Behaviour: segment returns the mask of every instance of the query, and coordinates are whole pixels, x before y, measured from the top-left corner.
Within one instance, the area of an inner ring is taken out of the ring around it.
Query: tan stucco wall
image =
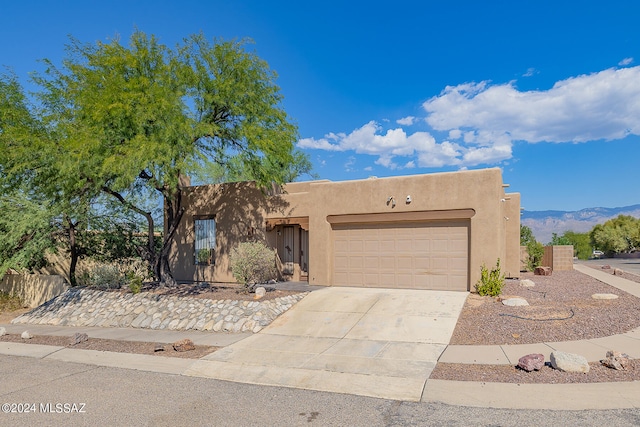
[[[57,275],[27,274],[7,274],[0,281],[0,291],[12,295],[18,296],[26,307],[34,308],[59,295],[68,289],[68,285],[64,277]]]
[[[258,238],[267,238],[266,220],[290,217],[309,217],[309,284],[331,285],[333,266],[332,228],[327,218],[331,216],[400,213],[407,215],[428,212],[431,218],[456,218],[456,212],[474,212],[470,219],[469,280],[471,290],[479,278],[481,264],[494,265],[497,259],[501,258],[504,271],[516,276],[519,271],[519,230],[520,196],[516,193],[505,195],[500,168],[490,169],[337,182],[323,181],[286,184],[283,195],[265,197],[250,183],[241,183],[185,188],[183,199],[185,214],[177,232],[171,259],[172,268],[178,280],[233,281],[226,256],[234,243],[251,238],[246,233],[246,227],[255,227]],[[215,267],[193,266],[193,216],[216,215],[218,248]],[[392,195],[396,201],[395,208],[387,201]],[[406,203],[407,195],[411,196],[411,203]]]

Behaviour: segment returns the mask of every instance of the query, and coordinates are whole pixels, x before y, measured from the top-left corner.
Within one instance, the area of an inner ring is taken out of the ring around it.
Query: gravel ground
[[[66,347],[76,349],[119,352],[121,353],[144,354],[166,357],[173,357],[194,359],[198,359],[207,355],[217,350],[217,347],[196,345],[194,350],[179,352],[174,350],[171,344],[131,341],[125,341],[93,338],[89,338],[89,340],[72,346],[70,344],[71,336],[55,336],[35,335],[30,339],[23,339],[20,335],[14,334],[7,334],[0,337],[0,342],[15,342],[31,344],[36,344]],[[163,351],[155,351],[157,346],[161,346]]]
[[[518,296],[525,298],[529,303],[529,307],[509,307],[501,304],[501,298],[483,297],[473,294],[469,295],[453,334],[451,344],[463,345],[520,344],[588,339],[623,333],[640,326],[640,299],[576,271],[556,271],[550,276],[536,276],[527,272],[518,280],[508,280],[501,297]],[[597,363],[590,363],[590,373],[582,374],[561,372],[550,367],[548,362],[540,371],[526,372],[514,366],[504,365],[477,365],[438,363],[430,378],[447,380],[516,383],[583,383],[629,381],[640,381],[640,360],[632,360],[628,370],[620,372]],[[619,295],[617,300],[595,300],[590,296],[596,293],[609,293]],[[521,279],[532,279],[536,286],[527,288],[520,285]],[[640,276],[626,273],[622,276],[640,284]]]
[[[526,372],[514,366],[506,365],[475,365],[438,363],[429,379],[438,379],[464,381],[530,384],[583,383],[640,381],[640,360],[630,360],[630,367],[625,372],[606,367],[598,363],[590,363],[590,369],[588,373],[569,373],[553,369],[548,363],[539,371]]]
[[[459,345],[484,345],[525,344],[590,339],[624,333],[640,326],[640,299],[576,271],[556,271],[550,276],[535,276],[531,273],[524,273],[520,279],[532,279],[536,285],[530,288],[521,286],[519,280],[508,280],[503,290],[502,299],[518,296],[526,299],[530,305],[522,307],[509,307],[502,304],[501,298],[481,297],[472,293],[466,302],[453,334],[450,344]],[[618,295],[618,300],[594,300],[592,295],[598,293],[608,293]]]

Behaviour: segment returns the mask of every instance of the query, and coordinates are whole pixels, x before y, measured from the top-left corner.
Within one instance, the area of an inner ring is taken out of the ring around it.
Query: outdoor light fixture
[[[391,202],[391,206],[393,209],[396,205],[395,198],[393,196],[389,196],[386,203],[388,206]]]
[[[406,199],[406,203],[408,204],[412,202],[411,196],[409,195],[407,195]]]

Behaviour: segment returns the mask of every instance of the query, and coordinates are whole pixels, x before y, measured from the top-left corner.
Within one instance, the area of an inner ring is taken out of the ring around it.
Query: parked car
[[[594,250],[592,254],[592,258],[602,258],[604,256],[604,252],[599,250]]]

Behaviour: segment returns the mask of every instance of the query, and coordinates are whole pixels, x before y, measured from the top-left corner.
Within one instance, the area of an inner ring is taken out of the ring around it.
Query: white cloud
[[[633,58],[631,57],[627,57],[629,58],[625,58],[618,63],[619,66],[626,66],[631,64],[632,62],[633,64]]]
[[[439,131],[470,130],[476,134],[489,133],[492,138],[501,134],[510,139],[531,142],[580,142],[602,139],[609,140],[623,138],[629,134],[640,135],[640,67],[611,69],[588,75],[584,75],[560,81],[547,91],[518,91],[513,82],[490,86],[488,82],[468,83],[453,87],[449,86],[438,96],[430,99],[422,105],[428,114],[426,122]]]
[[[523,75],[523,77],[530,77],[538,73],[538,71],[534,68],[528,68],[526,72]]]
[[[601,139],[610,140],[623,138],[631,134],[640,136],[640,66],[617,69],[609,69],[596,73],[569,78],[558,82],[549,90],[521,91],[517,89],[515,82],[493,85],[486,81],[465,83],[455,86],[447,86],[441,93],[422,104],[426,114],[425,122],[435,131],[448,133],[448,139],[438,143],[430,132],[419,131],[408,135],[402,127],[386,129],[376,122],[371,121],[349,133],[329,133],[322,139],[306,138],[297,142],[300,148],[319,149],[329,151],[346,151],[377,156],[376,164],[392,169],[399,168],[456,166],[460,168],[482,164],[496,164],[512,158],[512,141],[539,142],[582,142]],[[400,126],[409,126],[419,120],[411,115],[397,121]],[[627,58],[620,63],[629,64],[632,58]],[[406,157],[401,162],[396,157]]]
[[[409,126],[415,123],[416,118],[413,116],[407,116],[407,117],[396,120],[396,123],[405,126]]]

